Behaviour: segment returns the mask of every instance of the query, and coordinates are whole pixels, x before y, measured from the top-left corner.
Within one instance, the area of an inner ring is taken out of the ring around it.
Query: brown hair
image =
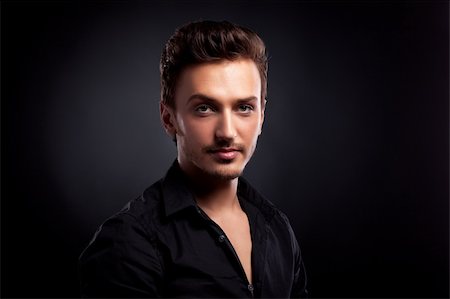
[[[211,21],[201,21],[189,23],[177,29],[167,42],[161,56],[160,64],[161,82],[161,101],[171,107],[175,108],[174,97],[177,80],[182,70],[188,66],[198,64],[222,60],[235,60],[241,58],[247,58],[253,60],[257,67],[261,78],[261,101],[266,100],[267,88],[267,71],[268,65],[265,45],[259,36],[253,31],[247,28],[224,21],[219,22]]]

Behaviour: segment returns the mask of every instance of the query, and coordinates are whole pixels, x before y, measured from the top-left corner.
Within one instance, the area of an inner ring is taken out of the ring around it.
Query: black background
[[[228,20],[255,29],[266,42],[270,56],[268,102],[264,129],[255,155],[244,174],[261,192],[288,215],[301,245],[308,273],[310,293],[314,297],[449,297],[449,154],[449,54],[449,6],[447,1],[361,2],[248,1],[110,2],[49,2],[1,1],[1,69],[2,87],[1,116],[2,150],[1,163],[1,297],[78,297],[76,266],[78,255],[87,244],[99,224],[163,175],[175,157],[175,148],[160,126],[158,113],[159,83],[158,62],[163,45],[175,28],[189,21],[201,19]]]

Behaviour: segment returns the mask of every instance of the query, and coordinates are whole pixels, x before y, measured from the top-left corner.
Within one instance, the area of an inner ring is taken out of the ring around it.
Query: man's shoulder
[[[148,237],[154,235],[152,234],[153,226],[153,221],[159,217],[160,211],[162,208],[160,203],[161,199],[159,195],[161,187],[161,180],[159,180],[146,189],[141,195],[134,199],[129,201],[123,208],[105,220],[103,222],[98,228],[90,242],[87,251],[90,247],[94,247],[99,243],[105,243],[125,244],[131,239],[135,239],[139,235]]]
[[[137,197],[127,202],[123,208],[106,220],[105,223],[118,223],[115,225],[128,224],[137,225],[142,227],[151,233],[155,228],[159,227],[165,223],[165,219],[172,213],[177,211],[180,207],[183,208],[191,205],[191,197],[186,189],[185,182],[185,178],[182,176],[176,159],[165,175],[160,179],[148,187]]]
[[[160,179],[144,190],[140,195],[126,203],[120,211],[111,217],[121,218],[124,217],[130,217],[143,224],[146,225],[150,220],[159,218],[159,216],[162,212],[163,207],[162,204],[162,183],[163,179]]]

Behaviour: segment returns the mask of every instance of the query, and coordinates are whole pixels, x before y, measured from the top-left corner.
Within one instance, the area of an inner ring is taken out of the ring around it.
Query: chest
[[[252,254],[252,242],[249,222],[248,221],[247,216],[243,215],[243,216],[237,218],[230,221],[219,221],[218,224],[225,234],[232,246],[246,275],[248,281],[252,284],[252,262],[251,258]]]
[[[265,230],[264,223],[257,223],[250,228],[248,218],[235,219],[227,221],[213,220],[214,223],[192,214],[188,221],[178,221],[160,230],[159,245],[164,263],[165,280],[164,285],[164,295],[168,297],[176,297],[185,295],[207,297],[251,297],[252,293],[249,289],[248,283],[252,284],[255,289],[255,296],[274,297],[285,297],[289,296],[292,280],[291,272],[292,260],[289,254],[278,247],[286,239],[280,231]]]

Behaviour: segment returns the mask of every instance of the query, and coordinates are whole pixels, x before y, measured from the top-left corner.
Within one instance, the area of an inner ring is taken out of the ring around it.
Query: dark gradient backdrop
[[[302,246],[312,297],[449,297],[449,179],[448,170],[449,104],[449,5],[447,1],[363,2],[327,2],[267,1],[139,2],[106,1],[83,4],[75,2],[1,1],[2,120],[1,277],[2,297],[78,297],[77,258],[99,224],[163,175],[175,156],[175,148],[160,126],[158,111],[159,87],[159,56],[164,43],[178,25],[197,19],[229,20],[253,28],[266,40],[270,55],[268,103],[265,126],[255,156],[246,169],[246,175],[261,192],[288,214]]]

